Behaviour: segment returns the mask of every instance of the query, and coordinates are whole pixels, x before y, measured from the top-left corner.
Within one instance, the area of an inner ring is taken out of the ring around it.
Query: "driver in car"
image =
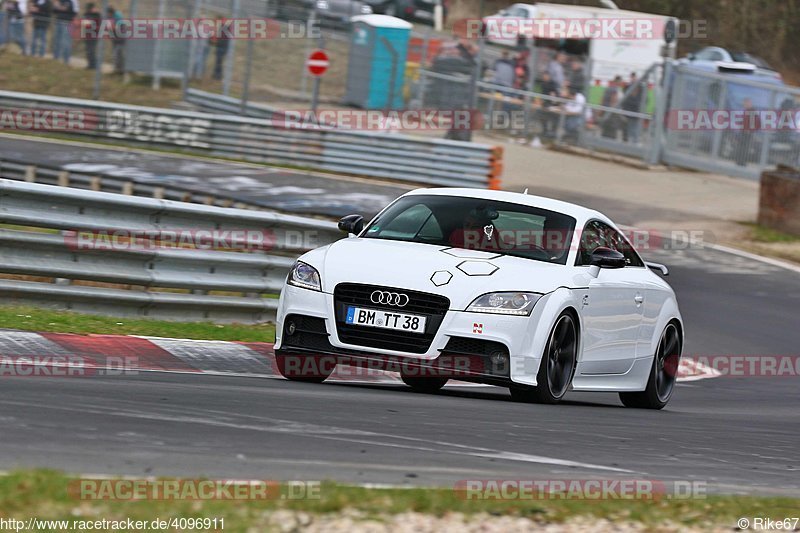
[[[499,214],[494,209],[488,209],[484,206],[479,206],[469,211],[463,220],[462,224],[451,232],[449,239],[451,246],[459,248],[478,250],[494,250],[499,249],[498,233],[496,232],[492,221],[498,218]]]

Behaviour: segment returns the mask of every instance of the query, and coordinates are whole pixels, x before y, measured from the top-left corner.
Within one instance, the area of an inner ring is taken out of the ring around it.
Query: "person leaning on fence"
[[[7,41],[16,43],[20,48],[23,55],[27,54],[27,45],[25,35],[25,17],[27,13],[27,0],[5,0],[3,7],[5,15],[7,27]]]
[[[213,79],[217,80],[221,80],[225,57],[228,51],[229,45],[229,38],[227,30],[229,24],[222,16],[216,16],[217,23],[215,26],[216,30],[210,40],[210,44],[215,47],[215,62],[213,74]]]
[[[31,55],[43,57],[45,54],[47,39],[47,32],[51,23],[52,13],[52,4],[51,0],[31,0],[31,12],[33,20],[33,33],[31,47]]]
[[[98,36],[101,20],[101,16],[94,3],[87,4],[83,19],[81,22],[85,31],[84,41],[87,61],[87,68],[92,70],[98,68],[97,48]]]
[[[79,11],[78,0],[53,0],[52,9],[55,21],[54,33],[52,41],[52,48],[53,58],[57,60],[63,60],[64,64],[69,64],[72,50],[72,37],[71,28]]]
[[[106,13],[107,19],[113,22],[112,31],[112,51],[114,66],[114,74],[124,74],[124,56],[125,40],[120,31],[120,26],[123,22],[123,14],[112,6],[108,6]]]

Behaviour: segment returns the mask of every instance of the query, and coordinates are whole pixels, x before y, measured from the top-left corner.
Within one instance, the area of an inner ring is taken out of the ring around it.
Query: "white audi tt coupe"
[[[626,406],[661,409],[672,395],[683,344],[683,326],[674,291],[654,270],[667,274],[666,266],[644,262],[613,222],[599,212],[568,203],[525,194],[473,189],[417,189],[398,198],[367,224],[358,214],[344,217],[338,225],[349,237],[306,253],[293,265],[279,301],[275,356],[280,373],[292,380],[321,382],[341,363],[365,370],[396,370],[407,385],[422,391],[436,391],[450,379],[506,386],[515,400],[556,403],[569,391],[615,391]]]

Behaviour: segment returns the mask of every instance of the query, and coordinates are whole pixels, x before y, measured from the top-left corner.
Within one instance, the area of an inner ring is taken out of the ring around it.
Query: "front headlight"
[[[526,316],[530,315],[534,305],[542,295],[537,293],[523,292],[496,292],[486,294],[477,298],[468,306],[467,311],[485,313]]]
[[[362,5],[361,9],[361,13],[364,14],[372,14],[373,12],[373,10],[371,6],[367,5]]]
[[[321,285],[319,272],[313,267],[301,261],[297,261],[293,266],[290,271],[287,281],[288,284],[312,290],[321,291]]]
[[[316,3],[316,8],[319,10],[327,10],[329,7],[327,0],[318,0]]]

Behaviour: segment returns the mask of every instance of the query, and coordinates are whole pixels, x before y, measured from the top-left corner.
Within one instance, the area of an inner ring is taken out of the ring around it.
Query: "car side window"
[[[591,255],[594,250],[599,247],[607,247],[621,252],[625,257],[627,266],[640,267],[644,266],[643,262],[630,244],[624,236],[610,226],[600,221],[594,220],[587,223],[580,240],[580,244],[576,261],[576,266],[586,266],[591,264]]]

